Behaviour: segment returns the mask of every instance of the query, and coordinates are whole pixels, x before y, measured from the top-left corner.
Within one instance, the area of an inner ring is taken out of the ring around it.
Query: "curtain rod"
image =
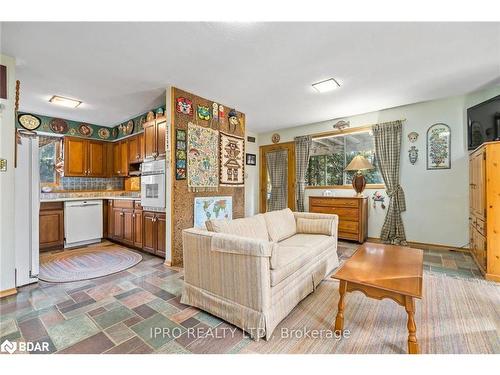
[[[346,134],[358,132],[366,131],[370,129],[374,126],[379,124],[393,122],[397,121],[401,121],[402,123],[406,122],[406,118],[403,118],[403,119],[387,121],[359,126],[348,128],[341,130],[331,130],[323,132],[312,134],[311,135],[312,139],[324,138],[329,136]]]

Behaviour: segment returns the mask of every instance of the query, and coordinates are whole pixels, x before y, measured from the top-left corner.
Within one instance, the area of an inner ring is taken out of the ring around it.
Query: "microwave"
[[[161,209],[165,208],[166,191],[165,182],[166,184],[165,175],[165,168],[166,160],[154,160],[156,161],[144,162],[141,166],[141,205],[144,207],[160,208]]]

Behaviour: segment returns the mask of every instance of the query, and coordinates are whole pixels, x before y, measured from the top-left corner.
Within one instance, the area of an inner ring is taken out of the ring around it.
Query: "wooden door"
[[[270,186],[269,176],[267,166],[266,158],[268,153],[285,150],[288,156],[287,167],[287,203],[289,208],[294,211],[296,206],[295,197],[295,150],[295,142],[288,142],[274,145],[261,146],[259,150],[260,176],[260,212],[264,213],[268,211],[268,201],[271,187]]]
[[[123,216],[122,214],[123,224],[123,234],[122,241],[126,244],[132,246],[134,245],[134,233],[135,229],[134,220],[134,213],[133,209],[124,209],[122,210]]]
[[[104,145],[106,154],[105,159],[106,157],[105,165],[106,163],[106,172],[105,176],[108,177],[113,177],[114,175],[114,164],[113,155],[114,147],[114,143],[108,142],[104,142]]]
[[[166,215],[164,214],[158,214],[156,217],[156,229],[157,241],[155,254],[162,257],[165,257],[166,253]]]
[[[142,249],[150,253],[155,253],[156,245],[155,214],[151,212],[143,212],[143,244]]]
[[[137,140],[138,148],[137,152],[139,156],[138,161],[141,162],[143,161],[144,157],[144,133],[141,133],[137,136]]]
[[[157,153],[156,140],[156,131],[155,120],[145,123],[144,128],[143,138],[144,146],[144,153],[143,158],[146,159],[151,160],[155,158]]]
[[[142,210],[134,210],[134,246],[141,248],[143,247],[143,242],[142,238],[143,234],[143,219]]]
[[[108,200],[106,205],[107,207],[107,236],[104,236],[108,238],[113,238],[114,228],[114,223],[113,206],[113,202],[112,200]]]
[[[118,240],[122,240],[123,236],[123,215],[124,215],[121,208],[113,208],[112,213],[113,219],[112,217],[113,223],[113,225],[112,238]]]
[[[89,140],[88,143],[88,155],[87,175],[94,177],[106,177],[106,150],[104,142]]]
[[[128,142],[129,141],[125,140],[120,142],[120,164],[121,162],[120,171],[120,175],[123,176],[127,176],[128,174],[128,166],[129,162],[128,151]]]
[[[157,158],[165,158],[166,152],[166,127],[167,123],[165,119],[160,119],[162,120],[157,120],[156,125],[156,144]]]
[[[103,202],[103,238],[107,238],[108,236],[108,224],[109,220],[108,219],[109,215],[108,202],[109,201],[105,200]]]
[[[70,137],[64,137],[64,172],[65,176],[70,177],[79,177],[86,176],[87,172],[87,140],[78,138]]]
[[[50,249],[51,248],[62,247],[64,244],[64,210],[41,210],[39,214],[39,246],[40,250]]]

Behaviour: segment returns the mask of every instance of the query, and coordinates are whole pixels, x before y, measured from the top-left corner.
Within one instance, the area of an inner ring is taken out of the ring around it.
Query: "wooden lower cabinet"
[[[130,246],[134,246],[135,232],[134,213],[134,209],[122,209],[123,216],[122,214],[123,226],[123,233],[122,242]]]
[[[143,250],[159,256],[164,257],[166,253],[166,215],[162,213],[148,212],[143,212]]]
[[[41,203],[39,215],[39,248],[41,251],[62,248],[64,245],[64,213],[63,202],[48,202],[46,203]]]
[[[133,216],[134,224],[134,246],[142,249],[143,245],[143,229],[142,231],[143,223],[143,215],[142,210],[134,210]]]

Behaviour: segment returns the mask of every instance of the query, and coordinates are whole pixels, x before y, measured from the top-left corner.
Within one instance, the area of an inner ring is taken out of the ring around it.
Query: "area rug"
[[[337,312],[338,295],[338,281],[329,279],[322,282],[316,291],[300,303],[276,328],[270,341],[252,341],[239,353],[311,353],[366,354],[377,353],[390,354],[407,353],[407,315],[404,309],[391,300],[385,299],[380,301],[368,298],[360,292],[347,293],[345,301],[344,328],[350,330],[350,336],[339,341],[327,337],[327,330],[331,329]],[[477,279],[461,279],[424,273],[424,298],[416,301],[416,313],[417,337],[422,353],[450,353],[454,354],[471,353],[500,353],[500,284]],[[311,337],[313,331],[322,336]]]
[[[98,247],[88,247],[80,249],[70,250],[52,254],[46,256],[42,256],[40,264],[39,279],[49,282],[70,282],[96,278],[119,272],[134,266],[142,260],[142,256],[137,253],[118,246],[102,246]]]

